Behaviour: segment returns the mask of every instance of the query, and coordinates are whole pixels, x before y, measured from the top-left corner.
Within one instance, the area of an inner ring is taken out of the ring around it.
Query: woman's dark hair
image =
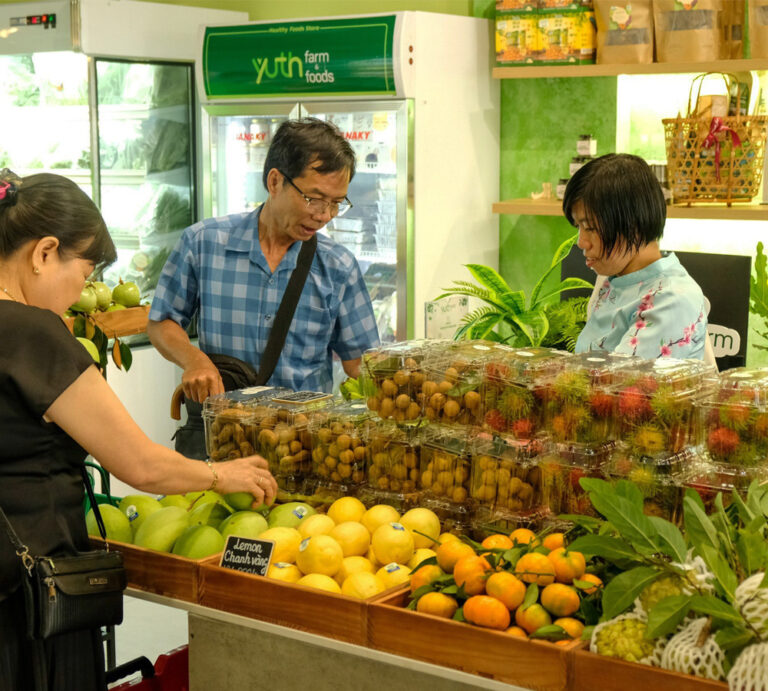
[[[637,251],[643,246],[662,237],[666,216],[666,206],[660,184],[648,165],[642,158],[628,154],[608,154],[588,162],[573,175],[566,186],[563,202],[563,211],[570,224],[575,226],[572,211],[576,202],[581,201],[586,214],[601,240],[605,257],[609,256],[617,244],[626,243],[627,250]]]
[[[43,173],[29,176],[19,179],[8,172],[5,176],[0,175],[0,184],[9,185],[4,199],[0,200],[0,257],[7,258],[29,241],[35,241],[51,235],[59,240],[59,253],[71,254],[94,263],[97,270],[101,270],[115,261],[117,256],[114,244],[104,221],[96,205],[74,182],[60,175]]]
[[[349,143],[334,124],[314,118],[301,118],[303,119],[288,120],[281,124],[273,138],[266,157],[263,172],[263,183],[266,190],[269,171],[275,168],[291,178],[299,177],[306,168],[317,161],[320,165],[312,165],[317,172],[323,174],[345,170],[349,170],[349,181],[354,177],[356,160],[354,151]]]

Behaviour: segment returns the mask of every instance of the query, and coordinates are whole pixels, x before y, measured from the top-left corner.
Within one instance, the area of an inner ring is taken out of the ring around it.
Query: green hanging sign
[[[208,98],[264,98],[327,95],[396,95],[393,65],[395,15],[350,18],[255,24],[206,28],[203,47],[202,68],[205,90]]]

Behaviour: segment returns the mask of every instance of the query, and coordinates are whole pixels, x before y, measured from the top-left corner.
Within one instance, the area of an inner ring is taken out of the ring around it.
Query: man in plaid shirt
[[[362,352],[380,343],[371,303],[357,260],[350,251],[317,231],[352,207],[345,194],[355,171],[355,153],[334,125],[312,118],[284,122],[276,133],[266,157],[263,178],[269,197],[257,210],[202,221],[186,229],[163,269],[149,314],[148,336],[164,357],[183,368],[182,383],[186,399],[199,402],[224,391],[221,377],[206,353],[233,355],[258,368],[277,310],[296,263],[301,243],[317,235],[317,249],[279,360],[269,384],[297,390],[332,390],[332,352],[338,355],[348,376],[358,376]],[[185,329],[196,312],[198,316],[199,349],[192,345]]]

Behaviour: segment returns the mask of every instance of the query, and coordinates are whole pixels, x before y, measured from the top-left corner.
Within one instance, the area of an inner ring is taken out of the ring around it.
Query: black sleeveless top
[[[91,356],[69,332],[60,317],[50,311],[0,299],[0,504],[17,534],[34,555],[72,554],[76,550],[88,550],[89,546],[83,511],[84,490],[81,471],[87,453],[58,426],[43,419],[44,412],[93,362]],[[20,583],[21,563],[4,530],[0,527],[0,601],[6,598]]]

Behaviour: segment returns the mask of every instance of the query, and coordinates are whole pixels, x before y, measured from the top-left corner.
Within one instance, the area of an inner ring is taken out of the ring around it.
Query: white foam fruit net
[[[768,691],[768,643],[758,643],[744,649],[737,659],[734,665],[728,674],[727,679],[730,691]]]
[[[764,640],[768,641],[768,588],[759,588],[765,573],[759,572],[742,582],[737,588],[735,594],[737,607],[747,622],[755,629],[760,632]],[[765,671],[766,677],[768,679],[768,670]]]
[[[646,618],[633,612],[628,612],[605,622],[600,623],[594,628],[590,642],[590,651],[597,654],[606,654],[601,652],[598,646],[598,642],[601,638],[600,633],[612,625],[622,621],[633,620],[646,624]],[[645,656],[632,660],[638,663],[653,666],[660,666],[663,651],[667,643],[667,639],[662,637],[653,642],[654,646],[652,652]],[[623,655],[621,659],[626,659]]]
[[[717,645],[714,635],[704,632],[705,627],[709,627],[709,619],[704,617],[689,621],[669,640],[662,654],[661,667],[670,670],[714,680],[721,680],[725,678],[723,666],[725,658],[723,650]],[[702,642],[702,635],[706,636]]]
[[[702,594],[710,594],[714,593],[714,576],[708,569],[702,558],[697,556],[691,559],[690,554],[688,560],[684,563],[673,563],[673,565],[685,571],[688,575],[688,582],[681,577],[680,584],[680,588],[683,594],[694,594],[697,588]],[[634,601],[634,613],[642,618],[647,619],[648,613],[643,604],[640,595]],[[667,580],[671,577],[667,575],[662,575],[658,580]]]

